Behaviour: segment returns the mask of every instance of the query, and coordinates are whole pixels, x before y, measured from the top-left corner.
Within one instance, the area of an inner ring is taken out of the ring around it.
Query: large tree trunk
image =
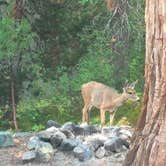
[[[145,75],[144,100],[142,109],[142,113],[138,121],[136,129],[132,140],[131,149],[128,153],[125,161],[124,166],[166,166],[166,0],[146,0],[146,12],[145,16],[146,26],[146,48],[145,71]]]

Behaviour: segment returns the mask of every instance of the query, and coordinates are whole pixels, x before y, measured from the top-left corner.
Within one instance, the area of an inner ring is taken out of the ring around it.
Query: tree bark
[[[12,102],[13,116],[13,120],[14,126],[16,131],[18,131],[18,128],[16,116],[16,109],[15,96],[15,92],[14,83],[14,79],[12,79],[11,82],[11,94]]]
[[[137,124],[134,134],[132,138],[131,148],[127,155],[123,166],[166,166],[166,0],[146,0],[145,20],[146,24],[146,47],[145,70],[145,82],[143,102],[142,112]]]

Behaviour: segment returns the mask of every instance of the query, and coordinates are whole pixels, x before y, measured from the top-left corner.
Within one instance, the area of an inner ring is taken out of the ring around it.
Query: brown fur
[[[118,93],[115,89],[111,88],[110,87],[98,82],[93,81],[88,83],[82,85],[82,86],[81,90],[84,102],[84,106],[82,112],[82,122],[85,123],[85,122],[89,123],[90,119],[89,120],[90,117],[89,116],[91,109],[93,106],[99,109],[100,109],[101,125],[103,126],[105,123],[105,112],[108,111],[110,112],[110,125],[112,124],[114,116],[115,113],[117,108],[123,104],[126,100],[130,99],[134,101],[136,101],[139,99],[135,92],[134,87],[136,83],[132,83],[130,86],[126,86],[124,89],[124,92],[121,94]]]

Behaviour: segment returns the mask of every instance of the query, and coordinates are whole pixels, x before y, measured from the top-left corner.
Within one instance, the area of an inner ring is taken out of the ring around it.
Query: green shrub
[[[139,103],[135,103],[137,104],[130,102],[125,103],[122,107],[121,107],[118,109],[115,115],[114,124],[119,125],[128,125],[135,126],[138,118],[140,114],[141,110],[141,104]]]

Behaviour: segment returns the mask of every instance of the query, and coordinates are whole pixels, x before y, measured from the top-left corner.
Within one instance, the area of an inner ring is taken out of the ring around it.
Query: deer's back
[[[90,104],[98,108],[102,105],[101,104],[105,103],[105,104],[109,103],[115,98],[119,95],[117,91],[115,89],[111,88],[108,86],[101,83],[100,83],[93,81],[82,85],[82,94],[85,104]]]

